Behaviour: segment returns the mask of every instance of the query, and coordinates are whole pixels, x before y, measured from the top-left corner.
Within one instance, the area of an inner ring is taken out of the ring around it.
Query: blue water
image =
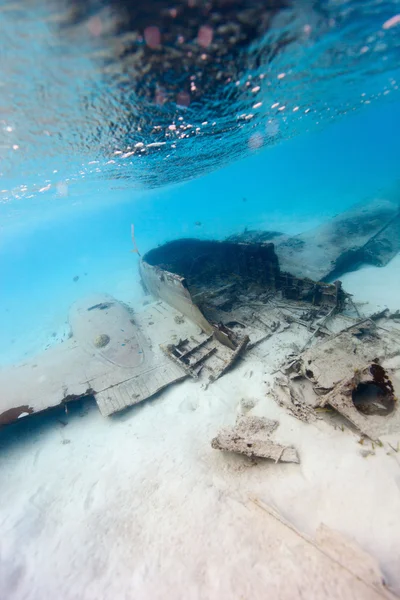
[[[114,182],[102,182],[101,186],[78,182],[70,186],[68,197],[60,199],[52,189],[48,190],[35,205],[28,199],[2,206],[3,224],[0,252],[1,291],[0,306],[0,342],[3,360],[12,361],[40,350],[50,336],[66,323],[69,307],[74,300],[93,291],[114,293],[126,301],[139,302],[137,282],[137,255],[131,253],[130,226],[134,223],[138,248],[143,253],[161,242],[184,236],[222,239],[227,235],[249,229],[275,229],[290,233],[298,233],[314,226],[358,202],[395,193],[399,177],[400,135],[400,103],[382,104],[307,135],[300,136],[272,148],[256,151],[245,159],[192,181],[151,190],[115,189]]]

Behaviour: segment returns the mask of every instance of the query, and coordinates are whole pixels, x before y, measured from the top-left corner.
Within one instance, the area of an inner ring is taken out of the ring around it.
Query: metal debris
[[[249,457],[256,457],[272,459],[276,462],[289,462],[300,463],[296,448],[284,446],[275,442],[270,439],[271,434],[275,431],[279,424],[278,422],[263,417],[251,416],[238,416],[235,427],[224,429],[212,440],[211,444],[213,448],[243,454]]]
[[[400,411],[397,399],[400,392],[400,333],[393,324],[390,313],[385,311],[354,323],[340,332],[330,336],[324,341],[302,352],[281,368],[281,375],[276,379],[272,392],[274,399],[294,416],[306,422],[314,421],[319,416],[317,409],[331,407],[343,416],[362,433],[372,439],[378,439],[382,434],[400,431]]]
[[[320,406],[330,406],[335,409],[363,433],[372,439],[378,439],[380,435],[395,431],[400,431],[400,412],[397,408],[397,402],[391,377],[393,375],[376,362],[360,370],[356,369],[353,375],[336,384],[330,392],[322,397]]]
[[[179,341],[178,344],[169,344],[160,346],[164,353],[183,369],[191,378],[198,379],[203,370],[207,372],[210,382],[217,380],[220,377],[231,367],[240,355],[244,352],[249,340],[248,336],[246,336],[238,342],[234,350],[219,342],[214,335],[206,336],[201,341],[184,339]]]
[[[303,385],[297,385],[285,377],[278,377],[275,381],[273,389],[271,391],[271,395],[278,405],[286,409],[288,413],[302,421],[308,423],[315,421],[317,418],[317,414],[313,406],[308,402],[307,394],[303,393]]]

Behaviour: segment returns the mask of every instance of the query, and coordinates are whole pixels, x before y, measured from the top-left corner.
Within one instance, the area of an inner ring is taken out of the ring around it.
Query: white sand
[[[273,506],[302,532],[313,537],[320,522],[343,533],[378,560],[387,583],[400,594],[400,456],[386,445],[375,449],[375,455],[363,459],[357,435],[320,421],[309,426],[287,415],[268,395],[270,373],[293,340],[292,334],[283,333],[278,342],[267,341],[250,354],[237,367],[206,390],[196,381],[186,381],[163,392],[160,396],[111,419],[104,419],[89,400],[66,415],[60,411],[24,420],[0,431],[0,596],[8,600],[145,599],[228,600],[316,598],[365,599],[381,597],[377,592],[314,548],[253,503],[254,498]],[[240,399],[254,399],[257,403],[250,413],[278,419],[281,423],[273,439],[297,447],[301,460],[301,465],[257,461],[256,465],[246,458],[213,450],[209,444],[220,427],[232,424],[241,410]],[[393,308],[400,308],[399,257],[386,268],[359,272],[343,277],[346,289],[357,290],[359,280],[364,283],[355,300],[367,300],[372,293],[365,282],[374,286],[372,274],[383,281],[391,280],[391,287],[374,292],[373,302],[389,302],[389,290],[398,287],[390,301]]]
[[[354,294],[354,298],[359,301],[368,303],[365,307],[365,311],[376,310],[381,310],[385,308],[392,310],[396,310],[400,309],[400,254],[398,254],[385,268],[379,268],[371,266],[366,266],[357,271],[345,275],[341,278],[344,287],[349,293]]]

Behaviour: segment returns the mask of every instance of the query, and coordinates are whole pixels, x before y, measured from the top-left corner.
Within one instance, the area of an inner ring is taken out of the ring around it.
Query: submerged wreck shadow
[[[77,420],[85,417],[91,412],[96,410],[95,400],[93,396],[83,396],[85,397],[70,401],[66,404],[52,407],[47,410],[30,415],[29,418],[21,418],[6,425],[0,426],[0,450],[4,452],[13,447],[27,443],[57,430],[60,432],[60,443],[69,443],[67,432],[67,426],[71,425]]]

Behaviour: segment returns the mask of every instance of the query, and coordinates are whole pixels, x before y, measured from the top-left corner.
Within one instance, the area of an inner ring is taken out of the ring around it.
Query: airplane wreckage
[[[362,317],[351,297],[336,277],[365,263],[383,266],[400,251],[400,211],[396,202],[375,201],[342,214],[313,231],[292,237],[272,232],[246,232],[223,241],[181,239],[169,242],[150,251],[140,259],[139,269],[144,289],[155,298],[137,312],[107,294],[95,295],[77,302],[71,307],[69,319],[71,334],[70,338],[22,364],[0,369],[0,426],[26,416],[87,396],[94,396],[102,415],[108,416],[147,399],[169,385],[191,376],[208,386],[248,353],[273,366],[274,378],[270,396],[295,417],[308,422],[318,419],[324,407],[329,407],[344,417],[349,425],[374,440],[384,433],[400,431],[400,412],[397,399],[400,392],[400,314],[387,311]],[[214,447],[232,449],[232,439],[249,453],[249,440],[256,431],[258,445],[268,443],[267,457],[271,443],[268,436],[276,425],[248,422],[244,416],[231,435],[226,432],[213,441]],[[298,461],[295,451],[275,448],[271,456],[281,453]],[[282,360],[275,350],[277,346],[284,349]]]

